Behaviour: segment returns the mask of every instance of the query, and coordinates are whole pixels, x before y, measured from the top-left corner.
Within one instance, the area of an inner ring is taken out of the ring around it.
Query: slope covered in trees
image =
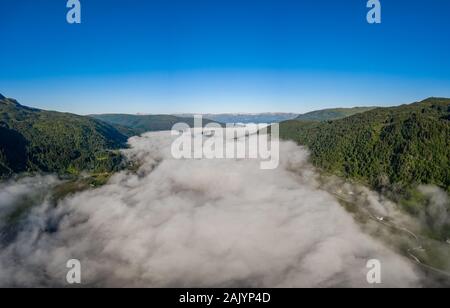
[[[91,118],[64,113],[40,110],[20,105],[17,101],[0,96],[0,177],[8,176],[14,173],[34,171],[65,173],[77,173],[82,170],[88,170],[100,172],[114,170],[118,168],[123,157],[115,150],[124,147],[128,138],[111,125]]]
[[[431,98],[424,101],[412,104],[389,108],[379,108],[338,120],[321,122],[315,121],[301,121],[295,120],[283,122],[280,127],[281,138],[293,140],[310,148],[313,164],[326,171],[358,180],[369,184],[373,187],[380,189],[387,187],[400,190],[418,184],[435,184],[450,192],[450,99],[438,98]]]

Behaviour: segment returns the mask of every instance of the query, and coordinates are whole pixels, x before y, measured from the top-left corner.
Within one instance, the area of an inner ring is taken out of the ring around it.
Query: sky
[[[67,24],[67,0],[0,0],[0,40],[0,93],[33,107],[84,114],[97,113],[203,113],[238,112],[305,112],[324,108],[375,105],[387,106],[413,102],[432,96],[450,97],[450,0],[382,0],[382,24],[368,24],[366,0],[81,0],[81,24]]]

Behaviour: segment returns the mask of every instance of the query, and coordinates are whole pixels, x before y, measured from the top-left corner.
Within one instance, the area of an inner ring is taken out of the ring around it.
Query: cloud
[[[431,228],[434,230],[438,230],[446,225],[450,225],[450,215],[449,211],[450,207],[450,203],[448,194],[442,190],[436,187],[432,186],[420,186],[419,190],[428,200],[427,205],[423,213],[421,213],[422,218],[423,222],[427,224],[431,224]]]
[[[82,282],[84,286],[117,287],[317,287],[369,287],[366,281],[366,262],[371,259],[381,260],[383,287],[408,287],[420,285],[420,277],[412,263],[365,233],[332,194],[322,189],[319,176],[309,164],[307,150],[289,142],[281,142],[280,167],[274,170],[260,170],[258,160],[175,160],[171,158],[171,138],[169,133],[151,133],[130,139],[131,148],[125,152],[132,159],[140,161],[142,165],[137,173],[125,172],[118,173],[103,187],[75,194],[59,202],[56,207],[50,204],[47,198],[32,208],[13,242],[4,245],[0,252],[0,286],[66,286],[66,262],[70,259],[80,259],[82,267]],[[11,183],[1,188],[3,193],[23,184]]]
[[[0,184],[0,229],[9,217],[20,209],[25,209],[34,203],[42,201],[46,196],[49,188],[55,185],[59,182],[57,178],[53,176],[37,176],[33,177],[27,177],[8,181]]]

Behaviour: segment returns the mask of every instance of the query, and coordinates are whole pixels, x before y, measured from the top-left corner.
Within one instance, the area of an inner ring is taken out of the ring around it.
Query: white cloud
[[[0,286],[65,286],[66,262],[70,259],[79,259],[82,265],[82,282],[89,286],[202,287],[242,286],[249,287],[319,287],[336,286],[369,287],[366,281],[366,262],[370,259],[379,259],[382,263],[384,286],[393,287],[418,286],[419,278],[412,264],[363,232],[332,195],[321,189],[316,174],[307,161],[308,151],[289,142],[282,142],[280,167],[275,170],[260,170],[258,160],[173,160],[170,154],[171,139],[168,133],[151,133],[130,139],[131,148],[126,154],[144,163],[137,174],[123,172],[115,175],[107,185],[97,189],[78,193],[60,202],[55,209],[45,201],[31,211],[26,225],[14,241],[0,251]]]

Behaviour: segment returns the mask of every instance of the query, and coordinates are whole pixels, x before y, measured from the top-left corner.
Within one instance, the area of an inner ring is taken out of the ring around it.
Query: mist
[[[106,185],[70,195],[54,204],[49,196],[38,198],[22,220],[13,237],[0,243],[0,286],[7,287],[21,286],[29,287],[66,286],[66,262],[71,259],[79,259],[82,267],[82,286],[109,287],[374,287],[366,281],[368,260],[379,259],[382,266],[382,287],[421,287],[422,278],[417,266],[388,243],[383,242],[379,237],[371,236],[375,228],[371,224],[359,224],[353,215],[341,205],[336,195],[329,189],[352,190],[350,197],[359,198],[364,191],[364,199],[378,215],[395,215],[395,207],[386,202],[380,202],[370,191],[342,184],[337,180],[328,180],[325,184],[320,174],[310,165],[308,150],[291,142],[280,142],[280,166],[273,170],[260,170],[258,160],[233,160],[219,159],[205,160],[173,159],[171,153],[172,136],[168,132],[147,134],[129,139],[130,149],[123,151],[128,158],[141,164],[137,172],[125,171],[115,174]],[[17,199],[46,187],[47,194],[57,180],[52,177],[33,177],[2,184],[0,191],[0,218],[4,219]]]

